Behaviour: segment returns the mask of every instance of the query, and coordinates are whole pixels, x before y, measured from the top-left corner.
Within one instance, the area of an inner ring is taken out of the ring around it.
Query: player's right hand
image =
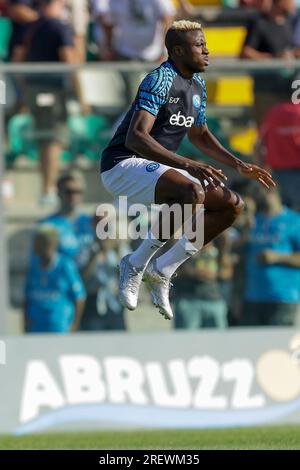
[[[226,182],[227,178],[221,169],[216,169],[210,165],[196,162],[195,162],[189,167],[188,171],[191,175],[197,178],[201,183],[205,189],[211,188],[215,188],[222,183]],[[205,186],[204,181],[207,181],[208,185]]]

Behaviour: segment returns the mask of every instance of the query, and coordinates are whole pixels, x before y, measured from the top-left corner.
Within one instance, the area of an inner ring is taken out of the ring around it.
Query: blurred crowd
[[[213,6],[218,7],[220,11],[228,10],[230,6],[239,7],[245,14],[240,16],[239,22],[248,26],[247,38],[241,52],[243,58],[263,60],[275,57],[300,57],[300,23],[297,9],[300,5],[299,0],[242,0],[238,2],[191,0],[14,0],[0,0],[0,15],[10,18],[12,25],[12,30],[9,42],[8,60],[17,62],[22,60],[33,61],[72,61],[83,62],[90,59],[110,61],[125,60],[158,61],[165,57],[164,34],[175,18],[199,18],[205,27],[213,22],[205,13],[205,7]],[[211,16],[216,24],[223,22],[221,14],[215,13]],[[227,15],[227,23],[231,22],[230,15]],[[69,54],[62,53],[67,47]],[[50,50],[54,49],[52,56]]]
[[[256,184],[236,180],[231,186],[245,200],[245,210],[234,225],[183,265],[174,281],[171,293],[175,311],[174,328],[197,329],[207,327],[226,328],[230,326],[290,326],[298,324],[300,300],[300,213],[284,204],[278,188],[267,191]],[[121,257],[132,250],[129,241],[114,239],[101,240],[97,237],[96,226],[99,219],[82,212],[80,207],[85,187],[82,175],[76,171],[69,171],[59,178],[57,188],[60,204],[57,212],[40,221],[34,236],[32,253],[25,288],[25,332],[51,332],[121,330],[127,329],[124,310],[118,299],[118,263]]]
[[[25,328],[26,332],[65,332],[79,330],[112,330],[125,328],[124,311],[118,300],[117,292],[118,290],[117,267],[120,258],[130,251],[130,247],[125,243],[120,243],[116,240],[99,240],[96,235],[97,218],[89,215],[80,209],[80,205],[85,189],[85,182],[80,172],[70,171],[61,175],[57,183],[57,191],[59,199],[59,207],[56,212],[40,221],[35,231],[26,282],[25,291],[25,306],[24,310]]]
[[[26,61],[41,64],[59,62],[67,64],[78,64],[88,60],[101,61],[122,61],[159,62],[167,58],[164,44],[165,32],[176,17],[199,18],[206,27],[207,20],[203,16],[204,6],[195,0],[191,3],[186,0],[9,0],[1,2],[1,12],[11,20],[11,27],[7,55],[7,60],[18,63]],[[34,142],[29,152],[36,152],[41,165],[42,187],[40,203],[52,205],[56,202],[55,184],[59,173],[59,163],[63,150],[72,145],[73,135],[70,139],[70,126],[66,126],[69,112],[67,107],[70,102],[76,103],[83,118],[81,127],[88,126],[87,133],[91,133],[86,117],[95,114],[93,107],[87,103],[87,84],[78,73],[68,74],[52,73],[11,74],[11,87],[15,93],[15,103],[10,110],[9,117],[16,117],[10,125],[18,135],[27,117],[28,128],[30,119],[34,126]],[[273,58],[281,58],[291,61],[300,56],[300,20],[296,0],[254,0],[241,3],[240,8],[248,13],[243,21],[247,26],[247,33],[240,54],[241,59],[269,61]],[[253,73],[254,91],[253,116],[258,128],[263,127],[266,113],[271,107],[279,102],[290,100],[292,79],[297,78],[297,73],[292,69],[263,70]],[[134,96],[141,77],[140,72],[120,72],[124,85],[123,97],[128,105]],[[289,120],[298,119],[297,110],[286,104],[284,114]],[[20,151],[15,151],[11,162],[20,163]],[[73,152],[71,151],[73,160],[82,152]],[[103,114],[100,119],[105,122]],[[95,142],[90,146],[95,147]]]
[[[99,158],[102,131],[111,133],[112,124],[88,106],[83,97],[82,86],[75,72],[67,78],[59,72],[48,74],[17,75],[11,78],[16,98],[7,123],[9,135],[17,148],[12,152],[19,162],[25,145],[27,154],[36,153],[41,164],[42,184],[40,203],[51,207],[58,203],[58,211],[40,222],[34,236],[30,265],[26,281],[24,315],[26,332],[62,332],[81,330],[123,330],[127,328],[124,310],[117,298],[118,260],[133,248],[127,243],[114,240],[100,240],[95,236],[97,220],[80,209],[85,190],[84,180],[79,172],[69,171],[60,176],[60,159],[70,137],[67,132],[74,126],[88,126],[89,140],[71,138],[71,153],[77,157],[91,153]],[[300,143],[300,106],[291,102],[291,82],[296,76],[291,65],[290,69],[261,70],[253,74],[254,90],[253,118],[258,129],[258,138],[252,159],[272,172],[278,185],[277,189],[267,192],[253,185],[231,180],[232,188],[241,194],[247,204],[245,210],[235,225],[183,266],[174,282],[172,298],[175,309],[174,328],[226,327],[230,326],[293,325],[298,322],[300,299]],[[295,0],[238,0],[207,1],[206,7],[217,6],[220,12],[206,16],[204,1],[179,0],[0,0],[0,18],[9,19],[10,29],[5,60],[17,63],[23,62],[76,64],[91,61],[124,61],[159,62],[167,58],[164,43],[165,32],[175,18],[194,18],[201,21],[204,26],[214,24],[210,17],[217,18],[217,23],[226,26],[226,21],[235,21],[246,26],[247,32],[239,58],[271,63],[273,58],[285,59],[291,63],[300,56],[300,2]],[[132,98],[131,88],[136,89],[138,79],[120,72],[128,93],[127,102]],[[33,118],[36,144],[30,143],[28,137],[18,146],[22,128],[31,129]],[[72,101],[77,103],[83,120],[68,118],[68,105]],[[233,12],[242,12],[237,18]]]
[[[193,4],[186,0],[9,0],[1,2],[1,13],[11,20],[11,27],[6,59],[12,62],[49,63],[60,62],[68,64],[78,64],[88,60],[101,61],[124,61],[159,62],[167,58],[164,43],[165,32],[176,17],[199,18],[206,27],[207,20],[203,16],[204,6],[195,0]],[[70,139],[66,123],[68,113],[67,106],[70,101],[76,102],[83,116],[94,113],[86,101],[87,88],[76,73],[67,75],[50,73],[46,74],[11,75],[12,87],[15,92],[15,102],[10,112],[10,116],[33,116],[35,129],[34,133],[38,155],[41,164],[42,184],[41,204],[55,204],[55,184],[58,176],[60,155]],[[283,58],[291,61],[300,56],[300,22],[296,0],[251,0],[241,3],[240,8],[248,13],[242,21],[247,24],[247,34],[240,53],[241,58],[250,60],[269,61],[273,58]],[[293,74],[289,69],[254,72],[254,116],[257,126],[261,127],[265,115],[272,105],[284,100],[291,89]],[[135,94],[140,78],[140,74],[121,72],[128,104]]]

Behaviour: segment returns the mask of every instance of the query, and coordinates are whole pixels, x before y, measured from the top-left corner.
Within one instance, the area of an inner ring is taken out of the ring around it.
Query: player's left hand
[[[276,184],[273,179],[270,173],[256,165],[252,164],[243,164],[242,166],[238,166],[237,169],[240,174],[241,175],[250,179],[253,179],[259,181],[262,185],[268,189],[272,186],[272,187],[276,187]]]

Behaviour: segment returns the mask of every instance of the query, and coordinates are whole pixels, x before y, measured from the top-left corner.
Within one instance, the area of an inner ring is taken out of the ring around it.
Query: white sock
[[[191,257],[199,251],[188,239],[185,234],[168,250],[168,251],[156,259],[156,266],[159,272],[164,276],[170,279],[174,273],[178,268],[182,264]]]
[[[133,252],[129,258],[130,263],[137,268],[146,266],[152,257],[165,243],[155,238],[150,229],[147,236],[142,242],[137,249]]]

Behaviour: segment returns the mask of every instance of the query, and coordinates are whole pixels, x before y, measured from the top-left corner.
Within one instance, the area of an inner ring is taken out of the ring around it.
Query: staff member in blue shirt
[[[53,225],[59,233],[59,252],[73,259],[79,268],[85,267],[89,253],[89,246],[94,240],[94,234],[95,230],[92,224],[92,217],[84,213],[79,209],[85,187],[83,179],[80,173],[76,171],[71,171],[62,175],[57,182],[57,187],[60,204],[59,210],[55,213],[42,220],[41,224]]]
[[[245,303],[243,314],[243,325],[293,325],[300,300],[300,215],[282,205],[280,195],[277,189],[273,188],[268,192],[264,192],[260,197],[259,187],[256,192],[257,202],[257,212],[245,246],[246,266],[246,274]]]
[[[69,258],[57,252],[59,240],[57,231],[51,226],[44,225],[37,231],[34,241],[34,251],[36,256],[32,258],[30,267],[27,275],[25,293],[25,331],[32,333],[40,333],[44,332],[53,333],[64,333],[77,330],[84,307],[85,303],[85,290],[76,266],[74,262]]]

